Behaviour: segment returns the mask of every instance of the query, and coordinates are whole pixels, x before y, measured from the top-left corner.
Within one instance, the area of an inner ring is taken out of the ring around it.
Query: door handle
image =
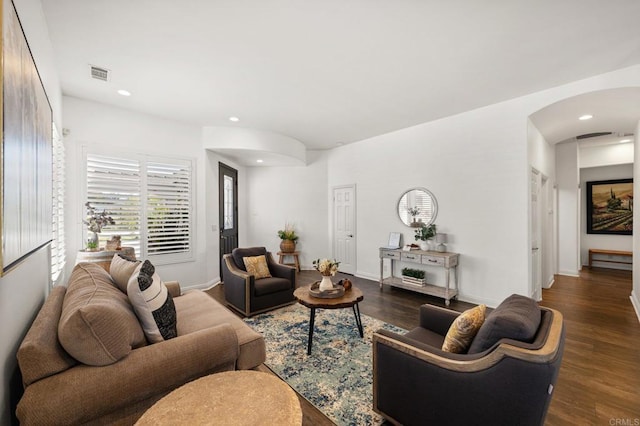
[[[535,247],[530,250],[534,251],[538,251],[540,249],[537,247]]]
[[[347,236],[351,238],[353,238],[353,234],[348,234]]]

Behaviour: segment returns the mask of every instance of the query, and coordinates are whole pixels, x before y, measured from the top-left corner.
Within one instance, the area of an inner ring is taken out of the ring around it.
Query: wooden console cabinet
[[[379,283],[381,291],[384,284],[439,297],[444,298],[446,306],[449,306],[451,299],[456,298],[458,293],[457,282],[457,269],[459,254],[448,252],[425,251],[417,250],[405,251],[401,249],[392,249],[380,248],[379,252],[380,262],[380,279]],[[422,286],[403,283],[402,278],[394,276],[394,267],[397,262],[408,263],[416,263],[425,266],[439,267],[445,269],[445,283],[444,287],[431,284],[426,284]],[[384,259],[390,259],[391,263],[390,268],[391,275],[384,278]],[[451,285],[451,270],[453,270],[454,277],[453,282],[453,288]]]

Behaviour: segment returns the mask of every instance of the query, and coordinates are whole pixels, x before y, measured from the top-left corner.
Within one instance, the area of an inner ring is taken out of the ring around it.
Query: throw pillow
[[[132,275],[141,262],[136,260],[131,259],[119,253],[118,253],[113,256],[110,266],[109,272],[112,279],[120,290],[126,294],[129,280]]]
[[[466,353],[473,340],[484,321],[486,306],[482,304],[460,314],[454,321],[450,327],[445,338],[442,348],[443,351],[454,353]]]
[[[146,260],[138,266],[128,282],[127,295],[142,326],[145,335],[150,343],[155,343],[177,337],[177,317],[174,302],[166,287],[155,272],[155,268],[150,261]]]
[[[541,320],[541,311],[536,301],[530,298],[521,295],[513,294],[503,301],[494,311],[489,314],[469,349],[469,353],[477,353],[482,352],[492,347],[501,339],[511,339],[529,343],[533,342]]]
[[[95,263],[80,263],[74,268],[68,283],[58,324],[58,339],[65,350],[74,358],[84,364],[95,366],[109,365],[123,358],[130,353],[133,348],[137,348],[147,344],[143,331],[128,298],[115,286],[108,272]]]
[[[269,269],[267,264],[265,255],[259,255],[261,256],[245,257],[243,259],[247,273],[254,276],[256,280],[257,279],[266,278],[270,278],[271,276]]]

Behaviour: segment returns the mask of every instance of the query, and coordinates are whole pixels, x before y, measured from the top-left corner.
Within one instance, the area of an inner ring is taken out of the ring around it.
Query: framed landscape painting
[[[632,235],[633,213],[633,179],[620,179],[616,180],[596,181],[587,182],[587,234],[596,234]]]

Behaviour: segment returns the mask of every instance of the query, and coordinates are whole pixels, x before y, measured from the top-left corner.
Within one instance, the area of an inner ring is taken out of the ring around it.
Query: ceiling
[[[64,94],[203,126],[229,126],[272,132],[300,141],[309,149],[327,149],[545,89],[572,81],[640,63],[640,2],[636,0],[546,0],[534,1],[490,0],[426,1],[336,0],[310,1],[276,0],[178,1],[156,0],[42,0]],[[108,83],[89,78],[89,63],[110,69],[112,74]],[[129,98],[115,93],[118,88],[132,92]],[[231,116],[239,117],[239,122],[228,121]]]

